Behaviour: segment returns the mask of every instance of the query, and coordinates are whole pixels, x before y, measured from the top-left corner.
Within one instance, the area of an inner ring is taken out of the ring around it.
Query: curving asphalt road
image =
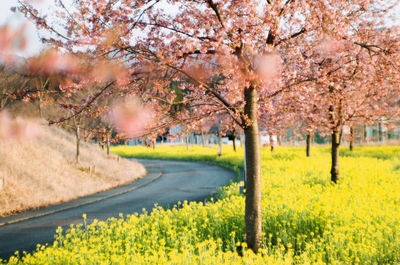
[[[82,223],[82,214],[86,212],[89,223],[94,219],[103,220],[110,217],[117,217],[121,213],[125,214],[140,213],[144,207],[148,212],[156,204],[165,207],[171,206],[180,201],[202,201],[214,193],[218,187],[227,185],[236,176],[234,172],[217,166],[207,165],[202,163],[188,162],[138,159],[139,162],[146,166],[148,173],[146,177],[125,186],[62,204],[5,218],[0,218],[0,258],[5,259],[11,256],[16,251],[33,251],[37,244],[52,243],[57,226],[69,227],[69,225]]]

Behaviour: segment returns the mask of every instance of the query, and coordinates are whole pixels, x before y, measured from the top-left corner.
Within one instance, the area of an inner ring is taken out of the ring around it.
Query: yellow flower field
[[[239,193],[239,182],[224,188],[208,204],[183,202],[171,209],[156,208],[153,212],[85,224],[79,227],[72,226],[66,233],[59,229],[53,246],[39,247],[37,252],[21,258],[13,257],[7,264],[399,264],[400,257],[400,147],[368,147],[358,148],[353,152],[342,150],[340,162],[341,179],[338,185],[330,184],[330,154],[328,148],[313,148],[312,158],[305,158],[305,149],[279,147],[272,153],[268,150],[262,150],[263,201],[263,217],[264,249],[257,255],[245,250],[242,257],[235,252],[238,246],[244,247],[244,196]],[[224,147],[224,155],[217,157],[217,148],[191,147],[188,152],[185,147],[158,146],[155,150],[149,148],[120,146],[112,148],[114,152],[126,157],[140,157],[207,161],[237,170],[243,165],[243,150],[239,148],[237,154],[229,147]]]

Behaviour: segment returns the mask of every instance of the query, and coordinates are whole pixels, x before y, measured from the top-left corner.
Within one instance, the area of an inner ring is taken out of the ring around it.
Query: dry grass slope
[[[75,141],[73,136],[60,129],[52,127],[46,127],[41,138],[24,142],[13,140],[0,142],[0,181],[4,178],[4,185],[0,186],[0,216],[4,216],[27,210],[67,201],[76,198],[124,184],[145,175],[146,171],[141,164],[123,159],[119,160],[115,155],[108,156],[97,146],[93,144],[81,143],[81,155],[79,164],[75,164]],[[89,171],[89,167],[95,167],[93,175]]]

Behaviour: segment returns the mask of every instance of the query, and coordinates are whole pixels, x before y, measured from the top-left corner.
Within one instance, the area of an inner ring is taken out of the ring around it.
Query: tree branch
[[[180,34],[185,35],[191,38],[202,40],[218,41],[216,39],[211,37],[205,36],[195,36],[193,35],[178,29],[166,26],[158,23],[154,23],[140,22],[141,25],[146,25],[150,26],[159,27],[172,31],[173,31]]]
[[[238,121],[234,115],[236,112],[237,114],[237,108],[234,107],[228,102],[216,91],[212,88],[206,84],[198,80],[185,71],[170,64],[166,64],[166,66],[171,68],[183,74],[196,83],[196,84],[210,92],[213,96],[219,100],[235,121],[239,126],[243,126],[242,122]],[[240,112],[240,116],[242,116]]]
[[[225,28],[224,24],[223,19],[216,3],[213,2],[213,0],[206,0],[211,9],[213,9],[213,10],[215,13],[223,29],[224,28]]]
[[[100,90],[84,105],[77,111],[73,114],[67,117],[59,119],[58,121],[49,121],[49,125],[60,123],[67,121],[76,117],[89,108],[103,93],[115,83],[115,81],[113,81],[109,83]]]
[[[287,0],[281,9],[279,15],[280,17],[282,15],[284,11],[286,6],[290,4],[292,1],[293,0]]]
[[[276,46],[280,45],[282,43],[295,38],[299,36],[307,31],[305,28],[302,28],[300,31],[295,33],[284,39],[280,39],[277,43]]]

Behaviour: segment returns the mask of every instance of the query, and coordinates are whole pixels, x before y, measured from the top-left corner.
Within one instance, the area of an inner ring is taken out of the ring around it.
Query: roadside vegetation
[[[57,127],[42,126],[41,132],[42,136],[34,139],[24,140],[0,140],[0,217],[9,215],[28,210],[39,208],[66,201],[115,187],[132,181],[146,174],[146,170],[141,164],[123,159],[119,159],[116,155],[109,156],[95,144],[85,142],[81,143],[80,160],[76,162],[75,140],[73,135]]]
[[[47,247],[38,247],[38,252],[20,258],[13,256],[7,264],[396,264],[400,262],[400,194],[398,190],[400,183],[400,147],[360,147],[351,152],[343,150],[341,154],[342,178],[335,186],[330,179],[330,148],[314,148],[312,157],[306,158],[303,148],[283,147],[272,152],[262,149],[262,213],[263,247],[258,256],[245,248],[244,196],[239,193],[239,182],[219,190],[218,200],[205,203],[180,203],[172,209],[157,208],[151,213],[134,214],[129,216],[86,224],[85,215],[83,225],[73,226],[67,231],[58,230],[54,244]],[[155,148],[118,146],[112,149],[115,153],[128,157],[192,160],[206,161],[235,169],[243,166],[243,150],[239,148],[238,152],[226,151],[218,158],[216,148],[192,147],[187,152],[185,147],[160,146]]]

